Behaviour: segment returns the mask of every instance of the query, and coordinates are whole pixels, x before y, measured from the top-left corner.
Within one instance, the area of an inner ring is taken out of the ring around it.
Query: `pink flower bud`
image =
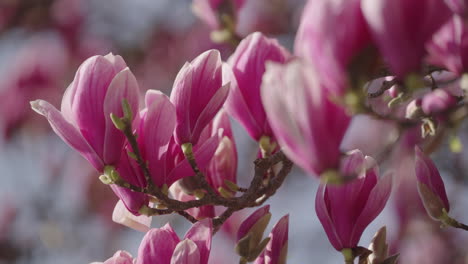
[[[119,250],[110,258],[104,262],[94,262],[89,264],[133,264],[133,259],[131,255],[128,252]]]
[[[433,64],[440,65],[457,74],[460,74],[468,70],[468,25],[464,18],[457,16],[455,16],[450,20],[434,35],[432,39],[427,45],[429,56],[428,60]]]
[[[457,102],[456,98],[450,94],[447,90],[441,89],[436,89],[423,97],[422,99],[421,106],[424,113],[428,115],[435,114],[445,111],[454,106]]]
[[[444,183],[435,165],[430,158],[425,155],[418,147],[415,147],[415,152],[416,156],[415,165],[416,174],[418,182],[418,190],[420,197],[429,216],[436,220],[437,220],[442,216],[444,208],[449,213],[450,207],[446,193]]]
[[[270,240],[265,249],[262,253],[256,260],[253,264],[282,264],[286,263],[286,260],[288,248],[288,239],[289,219],[289,215],[285,215],[278,221],[271,231],[269,236]]]
[[[186,63],[179,72],[174,83],[173,90],[170,97],[176,109],[177,117],[175,136],[175,140],[179,145],[187,143],[197,144],[199,137],[204,128],[210,123],[224,103],[229,92],[229,83],[222,86],[222,64],[219,51],[215,50],[210,50],[201,54],[190,63]]]
[[[350,61],[369,43],[370,39],[368,28],[363,17],[360,6],[360,0],[340,0],[336,1],[322,0],[309,0],[304,9],[295,42],[295,54],[306,59],[309,63],[313,63],[322,74],[328,75],[327,79],[334,80],[337,78],[342,78]],[[338,94],[342,94],[344,86],[338,85],[334,91]]]
[[[253,231],[252,228],[257,222],[267,215],[271,215],[269,211],[270,207],[269,205],[266,205],[258,209],[242,222],[242,223],[239,227],[237,235],[237,240],[239,240],[246,236],[249,232]],[[263,235],[263,231],[262,229],[262,233]]]
[[[247,218],[242,223],[239,227],[237,235],[237,243],[235,249],[238,255],[243,259],[249,262],[251,262],[259,258],[269,242],[269,238],[263,239],[264,232],[271,218],[271,214],[269,211],[269,205],[267,205],[259,209],[258,209]]]
[[[162,228],[157,229],[152,229],[146,234],[141,243],[138,252],[138,257],[135,264],[151,264],[155,263],[162,264],[168,264],[172,263],[183,264],[193,264],[191,263],[207,264],[211,248],[212,227],[211,220],[203,220],[193,225],[187,232],[182,242],[169,224],[167,224]]]
[[[364,175],[350,182],[343,185],[333,185],[321,184],[317,192],[315,204],[315,209],[318,217],[331,243],[336,250],[340,251],[345,248],[352,248],[356,247],[364,230],[380,213],[383,209],[390,195],[392,183],[392,176],[388,174],[380,178],[378,176],[378,168],[374,165],[375,161],[371,157],[366,157],[367,171]]]
[[[296,60],[286,65],[269,64],[262,85],[262,101],[273,131],[280,145],[287,156],[295,163],[311,174],[318,176],[327,169],[338,169],[341,153],[339,147],[349,124],[350,118],[342,107],[330,101],[330,94],[326,88],[319,74],[312,68]]]
[[[220,15],[224,14],[236,16],[234,19],[236,19],[238,12],[244,4],[245,0],[193,0],[192,8],[196,16],[197,16],[212,28],[214,29],[218,29],[221,27],[219,19]]]
[[[235,183],[237,182],[237,151],[231,127],[229,117],[225,111],[221,111],[215,118],[211,129],[212,137],[219,133],[220,141],[212,160],[209,165],[206,175],[208,183],[217,191],[220,186],[228,190],[230,189],[225,185],[225,180]]]
[[[103,56],[94,56],[85,61],[78,70],[74,80],[67,89],[62,99],[61,112],[47,102],[42,100],[31,101],[32,108],[37,112],[47,118],[54,131],[69,145],[86,158],[97,170],[102,172],[105,165],[115,165],[119,162],[125,140],[124,134],[115,127],[110,117],[111,113],[119,117],[123,117],[122,100],[127,99],[133,113],[137,113],[138,107],[139,88],[136,79],[121,57],[110,54]]]
[[[245,38],[239,45],[234,53],[229,60],[229,64],[232,68],[232,74],[227,66],[223,69],[224,78],[231,83],[231,91],[226,102],[226,108],[229,114],[242,124],[252,138],[258,141],[263,135],[273,137],[271,129],[266,117],[265,111],[261,103],[260,90],[263,75],[265,71],[265,65],[267,61],[283,63],[291,56],[288,51],[281,46],[275,39],[271,39],[266,37],[257,31]]]
[[[396,75],[403,76],[413,71],[419,71],[421,67],[421,63],[425,53],[425,44],[440,27],[450,18],[451,12],[442,0],[415,0],[411,1],[403,0],[363,0],[361,4],[363,14],[370,28],[372,34],[385,60]]]

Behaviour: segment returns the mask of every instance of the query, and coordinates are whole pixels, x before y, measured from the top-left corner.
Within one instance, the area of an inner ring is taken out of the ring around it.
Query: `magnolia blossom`
[[[419,71],[421,67],[421,63],[425,53],[425,44],[440,27],[450,18],[451,12],[442,0],[362,0],[361,5],[364,16],[369,26],[374,39],[384,58],[394,73],[399,76],[403,76],[414,71]]]
[[[285,63],[291,56],[288,51],[279,44],[275,39],[271,39],[266,37],[260,33],[256,32],[243,39],[234,53],[229,59],[228,63],[232,69],[232,74],[226,65],[223,72],[225,80],[231,82],[231,91],[226,102],[225,106],[230,115],[241,123],[253,139],[258,140],[263,136],[273,137],[273,133],[267,120],[264,108],[261,103],[260,90],[266,62],[269,61],[280,63]]]
[[[211,247],[212,227],[211,220],[204,220],[194,224],[187,232],[182,241],[177,235],[170,225],[168,224],[161,228],[152,229],[146,234],[141,243],[138,252],[138,256],[134,264],[152,264],[156,263],[161,264],[207,264],[210,253]]]
[[[418,182],[418,191],[425,208],[429,216],[436,220],[438,220],[443,214],[443,210],[449,213],[450,206],[445,189],[444,183],[435,165],[430,158],[429,158],[416,146],[415,151],[416,156],[415,165],[416,174]]]
[[[54,131],[69,145],[86,158],[101,173],[106,165],[115,165],[119,162],[125,140],[124,134],[115,127],[110,117],[111,112],[119,117],[123,117],[122,100],[127,100],[133,113],[137,113],[139,106],[139,89],[136,79],[121,57],[110,54],[103,56],[95,56],[88,59],[80,66],[73,81],[64,94],[60,111],[46,101],[38,100],[31,102],[32,108],[37,112],[47,118]]]
[[[390,195],[392,183],[392,178],[389,173],[379,179],[379,172],[374,160],[370,157],[366,157],[364,163],[367,172],[362,174],[356,179],[343,185],[333,185],[321,184],[318,189],[315,202],[315,209],[318,217],[328,237],[330,242],[336,250],[340,251],[346,248],[353,248],[357,246],[361,236],[366,227],[378,216],[383,209]]]
[[[324,84],[319,74],[315,69],[304,64],[299,61],[294,61],[285,65],[269,64],[262,83],[262,101],[272,129],[280,145],[287,156],[310,174],[318,176],[328,169],[338,169],[341,153],[339,147],[349,124],[350,118],[342,107],[331,101],[331,96]]]
[[[194,145],[198,143],[199,136],[203,130],[215,116],[224,103],[229,92],[229,83],[222,85],[222,64],[219,51],[215,50],[210,50],[201,54],[190,63],[186,63],[177,75],[170,98],[176,109],[177,117],[175,135],[175,139],[178,144],[191,143]]]
[[[326,81],[330,83],[329,89],[338,94],[343,94],[345,86],[343,84],[346,77],[346,68],[350,62],[370,40],[367,24],[365,23],[360,6],[360,0],[309,0],[304,9],[295,42],[295,54],[314,64],[321,74],[327,76]]]

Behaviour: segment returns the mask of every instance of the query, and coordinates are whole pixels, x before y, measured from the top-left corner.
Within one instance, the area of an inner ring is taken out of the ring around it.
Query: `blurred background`
[[[214,43],[209,33],[214,29],[193,14],[191,0],[0,0],[0,245],[0,263],[42,264],[57,263],[80,264],[107,260],[116,250],[123,249],[136,256],[139,244],[144,234],[113,223],[111,217],[117,199],[108,186],[103,185],[92,167],[53,133],[46,120],[31,110],[29,100],[44,99],[58,107],[63,93],[72,80],[79,65],[87,58],[97,54],[104,55],[110,52],[121,55],[136,76],[143,94],[148,89],[158,89],[169,95],[175,76],[182,65],[207,49],[219,48],[225,61],[234,50],[233,45]],[[402,184],[383,213],[367,230],[360,242],[366,247],[379,227],[386,223],[393,247],[407,256],[405,263],[444,263],[448,259],[464,264],[467,237],[459,232],[442,231],[426,217],[414,195],[415,184]],[[313,205],[318,181],[295,169],[283,186],[270,201],[273,216],[270,227],[285,214],[290,213],[289,263],[342,263],[342,256],[334,251],[316,217]],[[237,33],[241,38],[257,30],[274,37],[291,50],[305,0],[246,0],[245,6],[238,13]],[[468,203],[465,186],[458,184],[463,181],[466,159],[462,154],[446,159],[444,150],[438,164],[447,179],[450,199],[455,200],[453,212],[459,219],[468,221],[468,215],[463,209]],[[257,153],[257,146],[237,123],[233,122],[239,155],[238,179],[241,186],[247,186],[253,173],[253,162]],[[233,230],[227,227],[216,235],[209,263],[237,263],[238,259],[234,254]],[[189,228],[188,222],[176,216],[153,217],[153,227],[159,227],[170,221],[181,236]],[[383,124],[373,124],[366,133],[355,136],[352,141],[364,148],[369,145],[369,137],[380,132]],[[412,174],[411,157],[407,163],[401,163],[395,170],[401,174]],[[247,215],[248,210],[233,216],[233,225]],[[468,145],[468,137],[461,139]],[[420,259],[429,255],[427,262]],[[355,126],[363,125],[357,120]]]

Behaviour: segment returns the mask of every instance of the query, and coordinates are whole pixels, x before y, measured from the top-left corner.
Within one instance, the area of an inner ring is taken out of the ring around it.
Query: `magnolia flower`
[[[231,83],[231,91],[226,102],[225,106],[228,113],[241,123],[253,139],[258,141],[263,136],[274,137],[266,117],[265,111],[261,103],[260,90],[266,62],[269,61],[280,63],[285,63],[291,56],[288,51],[279,44],[276,40],[265,37],[262,33],[256,32],[243,39],[234,53],[229,59],[228,63],[232,69],[232,73],[227,65],[223,69],[224,78]]]
[[[369,26],[374,39],[383,55],[385,61],[389,64],[392,72],[401,77],[411,72],[420,70],[422,60],[425,54],[425,44],[440,27],[450,18],[451,12],[443,1],[439,0],[362,0],[361,5],[363,14]]]
[[[318,189],[315,202],[315,209],[318,217],[328,237],[330,242],[336,250],[350,249],[356,247],[364,230],[380,213],[383,209],[390,195],[392,184],[392,176],[388,174],[380,178],[378,177],[379,173],[374,160],[370,157],[366,157],[364,162],[367,171],[352,181],[343,185],[335,185],[321,184]]]
[[[32,109],[47,118],[54,131],[68,144],[88,160],[101,173],[106,165],[118,165],[125,141],[125,135],[115,127],[110,117],[111,113],[119,117],[123,117],[122,100],[127,100],[133,113],[137,113],[139,106],[139,89],[136,79],[121,57],[110,54],[103,56],[95,56],[88,59],[81,65],[77,72],[74,80],[67,89],[63,97],[60,112],[46,101],[38,100],[31,102]]]
[[[295,54],[314,64],[322,74],[327,76],[326,81],[330,82],[330,89],[337,94],[343,94],[345,86],[341,83],[345,81],[346,76],[345,72],[347,67],[350,62],[370,40],[368,29],[363,17],[360,6],[360,0],[309,0],[304,9],[295,42],[294,50]]]
[[[203,130],[215,116],[224,103],[229,92],[229,83],[222,85],[222,64],[219,51],[215,50],[210,50],[201,54],[190,63],[186,63],[177,75],[170,98],[176,109],[177,117],[175,136],[176,142],[180,145],[187,143],[191,143],[196,145]]]
[[[182,241],[177,235],[170,225],[168,224],[161,228],[152,229],[146,234],[141,243],[138,251],[138,255],[135,264],[152,264],[156,263],[161,264],[207,264],[211,248],[212,228],[211,220],[204,220],[194,224],[187,232]]]
[[[438,221],[443,215],[443,209],[448,213],[450,209],[450,205],[446,193],[444,183],[435,165],[430,158],[429,158],[417,147],[415,147],[415,152],[416,156],[415,165],[416,174],[418,182],[418,190],[420,197],[429,216]]]
[[[298,61],[294,61],[285,65],[269,64],[262,83],[262,101],[272,129],[285,154],[295,163],[311,174],[318,176],[328,169],[338,169],[341,155],[339,147],[349,124],[350,118],[342,107],[331,101],[330,96],[318,72],[314,69]]]

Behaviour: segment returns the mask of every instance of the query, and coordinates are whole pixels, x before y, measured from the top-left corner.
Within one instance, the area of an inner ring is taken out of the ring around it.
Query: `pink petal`
[[[110,83],[117,72],[115,72],[113,66],[108,60],[101,56],[95,56],[86,60],[80,67],[77,72],[73,82],[72,95],[71,110],[73,114],[76,124],[84,138],[88,141],[90,145],[100,157],[103,157],[105,129],[106,120],[107,116],[104,116],[103,109],[104,100]]]
[[[146,233],[142,241],[138,250],[138,256],[135,264],[152,264],[156,263],[161,264],[169,264],[171,260],[173,252],[180,240],[175,232],[169,224],[167,224],[162,228],[157,229],[152,229]]]
[[[117,74],[109,85],[104,101],[104,113],[106,125],[105,129],[104,146],[104,155],[103,157],[106,164],[116,164],[119,160],[125,137],[123,133],[115,127],[110,117],[111,112],[119,117],[123,117],[123,112],[122,103],[123,99],[127,100],[134,115],[138,113],[139,109],[139,87],[136,79],[132,72],[127,68]]]
[[[312,68],[296,60],[285,65],[273,64],[268,64],[262,86],[262,99],[270,124],[279,143],[288,157],[310,174],[319,175],[327,169],[337,168],[341,154],[339,147],[350,120],[343,108],[330,101],[330,95],[321,79],[319,74]]]
[[[176,140],[178,144],[181,144],[190,142],[195,145],[202,131],[214,117],[216,113],[224,102],[228,92],[223,89],[219,92],[222,86],[222,72],[221,70],[222,64],[218,50],[210,50],[203,53],[196,58],[189,64],[184,65],[176,78],[171,96],[171,100],[175,105],[177,113]]]
[[[194,224],[187,232],[184,239],[188,239],[194,242],[197,246],[200,253],[200,264],[207,264],[209,256],[211,250],[212,230],[212,223],[211,219],[205,219]]]
[[[324,185],[320,184],[320,185],[317,191],[315,202],[315,210],[318,217],[327,235],[330,242],[334,248],[338,251],[344,248],[339,236],[336,232],[333,221],[330,216],[327,206],[327,202],[325,199],[326,193],[326,189]]]
[[[219,111],[223,105],[229,93],[230,84],[225,84],[213,95],[211,99],[204,108],[197,119],[194,127],[192,131],[192,136],[194,137],[193,141],[196,142],[198,141],[198,138],[202,131],[216,115]]]
[[[176,116],[175,109],[167,96],[161,93],[154,93],[146,99],[152,98],[147,102],[151,101],[151,105],[146,106],[148,109],[145,118],[141,121],[143,126],[142,130],[139,130],[140,136],[139,140],[140,146],[145,157],[149,162],[149,168],[152,175],[154,183],[158,186],[162,186],[167,181],[165,167],[165,162],[162,158],[165,151],[174,131]]]
[[[175,249],[170,263],[173,264],[200,264],[200,253],[198,248],[196,244],[192,241],[188,239],[185,239],[179,243]]]
[[[265,264],[279,264],[281,258],[285,258],[285,256],[281,256],[282,251],[285,246],[287,247],[288,239],[289,219],[289,215],[285,215],[279,220],[273,228],[271,232],[269,237],[271,238],[270,242],[266,246],[264,254],[265,254]]]
[[[57,109],[47,102],[42,100],[31,101],[32,108],[38,113],[46,117],[55,133],[70,146],[77,151],[91,163],[98,171],[102,171],[104,166],[103,162],[79,132],[76,127],[75,127],[67,121]]]
[[[289,52],[278,43],[276,39],[272,39],[268,38],[258,31],[246,37],[239,45],[234,53],[229,60],[229,63],[232,67],[232,71],[237,81],[237,87],[240,92],[233,95],[243,97],[238,99],[230,97],[230,101],[226,104],[230,109],[239,108],[238,110],[233,110],[233,114],[239,113],[239,115],[233,115],[247,130],[252,137],[257,140],[263,135],[272,136],[272,133],[267,121],[265,111],[261,103],[260,90],[263,75],[265,71],[265,65],[267,61],[281,63],[285,63],[290,56]],[[242,105],[232,104],[236,101],[245,101],[247,108],[243,108]],[[254,117],[254,124],[250,123],[250,117]],[[257,127],[258,131],[253,130]]]
[[[372,190],[369,196],[366,204],[360,215],[357,220],[351,238],[352,243],[357,245],[362,234],[364,230],[381,212],[383,210],[390,195],[392,187],[393,173],[387,173],[382,177],[380,178],[378,182]]]
[[[116,73],[120,72],[126,68],[127,68],[127,66],[123,58],[119,55],[113,55],[113,53],[110,53],[106,55],[105,54],[104,58],[109,61],[112,65],[114,69],[115,73]]]
[[[304,8],[294,45],[294,53],[315,66],[328,83],[328,88],[333,94],[343,95],[347,86],[343,85],[346,79],[345,72],[351,61],[370,41],[370,37],[367,24],[364,20],[361,10],[360,5],[361,0],[309,0]]]
[[[256,139],[261,137],[261,133],[262,129],[257,123],[255,119],[250,111],[248,111],[248,106],[244,96],[238,86],[237,81],[231,68],[227,63],[223,63],[223,83],[230,83],[230,91],[224,106],[230,115],[234,117],[237,120],[243,120],[243,125],[252,138]]]
[[[176,77],[173,88],[171,92],[170,99],[172,103],[176,106],[177,116],[177,128],[178,126],[180,131],[175,139],[181,138],[187,141],[190,137],[191,127],[190,117],[187,109],[190,105],[190,101],[192,89],[183,87],[192,87],[193,75],[193,70],[191,64],[187,62],[183,66]],[[186,142],[178,142],[180,145]],[[182,106],[177,108],[178,105]]]
[[[113,212],[112,217],[112,221],[142,232],[147,232],[150,228],[152,217],[147,216],[143,215],[137,216],[133,215],[132,213],[128,211],[122,201],[123,200],[119,200],[116,205]]]
[[[381,52],[395,74],[399,76],[403,76],[411,72],[420,70],[422,60],[425,55],[425,44],[432,36],[451,16],[451,12],[443,1],[439,0],[363,0],[361,3],[361,9]]]

